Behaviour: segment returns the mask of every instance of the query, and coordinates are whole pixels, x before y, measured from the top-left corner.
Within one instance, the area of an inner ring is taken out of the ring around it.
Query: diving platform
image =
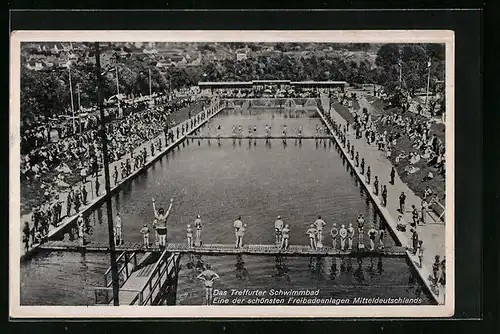
[[[222,139],[278,139],[334,139],[334,136],[323,135],[321,136],[300,136],[296,135],[278,136],[250,136],[246,135],[240,136],[220,136],[200,135],[190,135],[186,138],[195,139],[215,139],[213,140]]]
[[[201,246],[190,247],[186,244],[172,243],[167,245],[166,251],[170,253],[187,254],[212,255],[264,255],[287,256],[343,256],[347,255],[355,257],[375,256],[398,257],[406,256],[406,248],[399,246],[393,246],[382,249],[369,250],[368,244],[362,249],[358,249],[357,245],[351,250],[345,250],[343,251],[338,248],[334,249],[326,246],[318,249],[312,249],[308,246],[304,245],[291,245],[286,249],[281,249],[275,245],[271,244],[253,244],[245,245],[240,248],[236,248],[234,244],[205,244]],[[78,242],[58,241],[49,241],[40,246],[40,249],[51,251],[97,252],[110,252],[109,245],[105,242],[93,242],[81,247]],[[114,248],[116,252],[161,252],[164,250],[155,245],[145,248],[142,243],[127,242]]]

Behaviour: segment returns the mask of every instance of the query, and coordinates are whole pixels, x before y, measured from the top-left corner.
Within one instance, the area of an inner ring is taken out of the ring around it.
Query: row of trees
[[[420,89],[426,89],[427,84],[429,67],[428,66],[430,61],[430,90],[435,91],[437,82],[445,79],[445,49],[443,44],[410,44],[406,45],[394,44],[386,44],[381,46],[377,53],[376,64],[381,74],[377,82],[385,87],[383,88],[390,94],[394,94],[396,89],[402,88],[412,96]],[[401,74],[401,83],[400,79]]]
[[[166,92],[170,90],[196,85],[200,81],[241,81],[275,79],[285,79],[297,81],[310,80],[343,80],[352,84],[375,83],[383,86],[386,92],[393,94],[401,88],[413,95],[419,89],[426,88],[427,80],[427,62],[431,60],[431,89],[435,88],[436,80],[444,80],[444,46],[437,44],[384,44],[379,49],[374,64],[365,58],[351,59],[340,56],[316,56],[296,58],[285,55],[274,57],[260,56],[241,61],[227,58],[217,62],[204,62],[199,66],[170,68],[163,70],[156,67],[156,62],[142,54],[133,55],[117,60],[118,78],[120,93],[135,96],[149,94],[149,71],[151,71],[151,84],[153,92]],[[21,66],[21,108],[23,117],[32,120],[41,115],[46,116],[63,113],[70,108],[69,70],[62,67],[45,71],[33,71]],[[95,104],[97,100],[97,91],[95,71],[95,65],[88,60],[71,65],[71,76],[73,87],[75,107],[77,107],[77,91],[80,92],[81,106],[87,106]],[[112,70],[104,75],[104,93],[108,98],[116,94],[116,71]],[[293,48],[292,44],[285,44],[283,48]],[[400,70],[402,74],[402,82],[399,81]],[[201,45],[202,49],[210,46]]]

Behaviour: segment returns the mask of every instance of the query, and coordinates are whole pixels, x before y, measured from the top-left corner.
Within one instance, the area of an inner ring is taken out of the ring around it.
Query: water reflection
[[[275,273],[274,277],[282,278],[287,282],[291,282],[291,280],[287,263],[287,259],[284,257],[280,256],[276,256],[275,261],[276,275]]]
[[[354,271],[354,273],[353,273],[355,278],[358,283],[362,283],[365,279],[364,274],[362,267],[363,263],[363,259],[360,257],[358,257],[357,260],[357,267]]]
[[[236,278],[239,280],[248,280],[250,277],[248,272],[246,268],[245,267],[245,263],[243,260],[242,255],[237,255],[237,258],[235,266],[236,268]]]

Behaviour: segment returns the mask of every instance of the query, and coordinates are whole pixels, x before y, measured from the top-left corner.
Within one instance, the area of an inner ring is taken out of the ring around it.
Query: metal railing
[[[137,266],[137,253],[135,252],[130,253],[130,252],[125,251],[120,254],[116,260],[118,269],[119,284],[120,288],[125,283]],[[111,269],[111,265],[104,274],[104,283],[105,287],[110,287],[112,284]]]
[[[143,287],[137,295],[132,301],[129,305],[153,305],[157,296],[162,292],[162,289],[165,283],[169,278],[171,270],[175,270],[177,260],[180,256],[177,254],[169,254],[166,249],[160,257],[151,273]]]

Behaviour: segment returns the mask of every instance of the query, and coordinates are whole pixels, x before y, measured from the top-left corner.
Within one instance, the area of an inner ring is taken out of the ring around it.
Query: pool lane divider
[[[348,152],[342,145],[340,140],[333,128],[327,121],[326,117],[325,117],[318,107],[317,111],[324,123],[332,134],[336,143],[358,178],[358,180],[363,186],[380,213],[384,218],[387,224],[390,228],[393,235],[396,236],[398,242],[404,246],[409,245],[409,240],[407,236],[396,228],[397,224],[395,220],[390,213],[387,208],[383,206],[380,199],[376,196],[374,194],[372,190],[360,173],[360,172],[355,166],[354,160],[350,159]],[[430,284],[427,278],[431,276],[431,272],[424,267],[421,268],[415,264],[415,260],[418,260],[418,257],[413,255],[409,250],[406,250],[408,260],[413,266],[436,303],[442,305],[445,303],[444,297],[444,293],[435,294],[433,287]]]
[[[212,115],[209,114],[207,118],[202,121],[176,140],[145,163],[141,168],[137,169],[129,175],[121,180],[119,183],[111,187],[109,196],[111,196],[121,188],[126,183],[134,179],[148,169],[150,166],[167,153],[174,149],[182,142],[187,139],[190,134],[195,132],[224,109],[225,109],[225,105],[220,98],[218,102],[213,103],[208,107],[202,110],[191,118],[175,126],[181,126],[183,123],[188,122],[199,114],[205,112],[209,113],[211,108],[215,108],[216,109]],[[56,227],[50,230],[45,240],[47,241],[60,235],[70,224],[75,223],[79,215],[81,214],[85,215],[93,210],[105,200],[105,192],[104,194],[94,199],[79,212],[66,219]],[[34,245],[20,257],[20,261],[30,258],[36,251],[41,250],[40,245],[41,245],[46,241]],[[155,140],[162,135],[161,134],[143,145],[148,144]]]

